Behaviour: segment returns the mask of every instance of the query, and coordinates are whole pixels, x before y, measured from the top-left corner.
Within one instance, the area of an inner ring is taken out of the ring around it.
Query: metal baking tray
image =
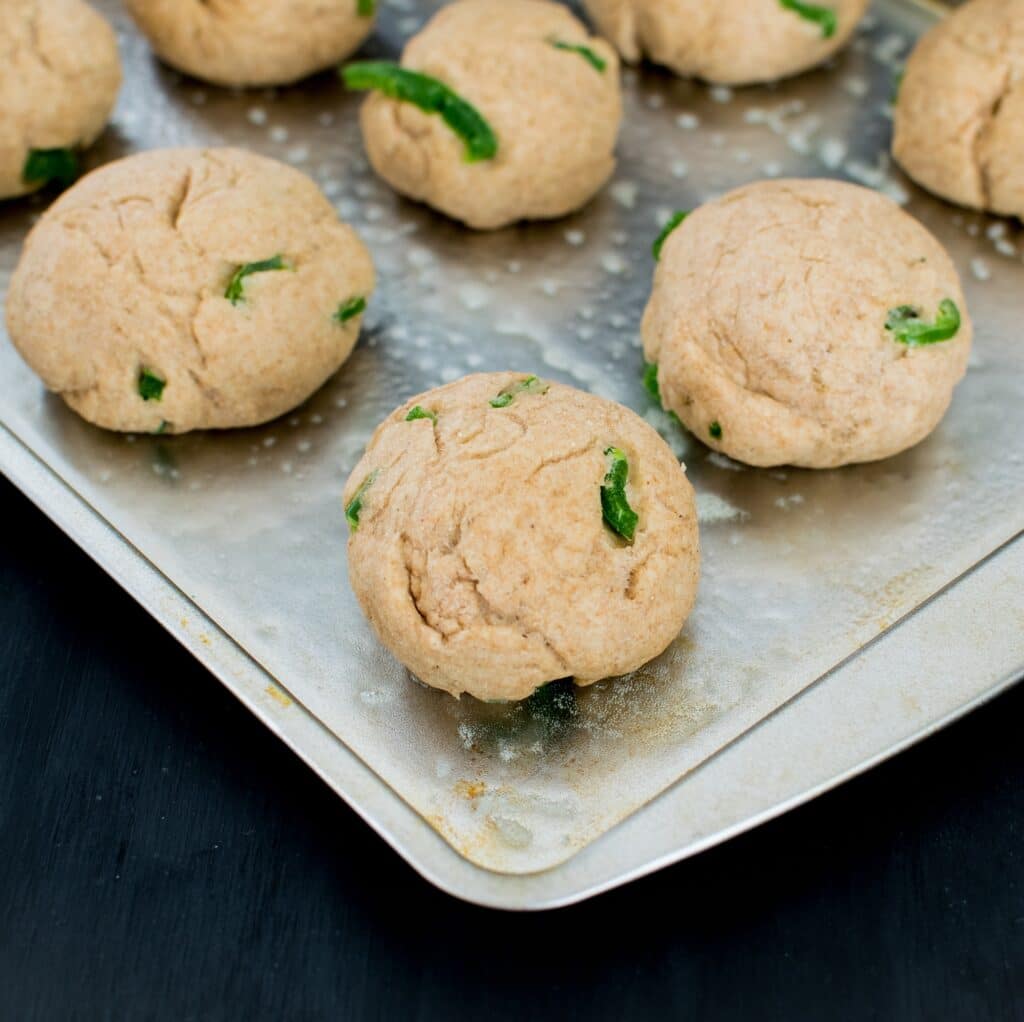
[[[1024,665],[1024,353],[1017,334],[1024,278],[1018,227],[941,204],[915,189],[888,161],[889,104],[896,73],[914,38],[934,16],[918,5],[880,2],[849,50],[825,69],[777,86],[736,91],[685,82],[649,68],[624,73],[627,111],[618,173],[606,192],[584,211],[563,221],[477,235],[394,196],[368,169],[358,138],[356,105],[329,74],[292,90],[239,92],[208,88],[159,67],[114,2],[98,4],[119,27],[127,81],[112,128],[90,159],[96,164],[140,149],[179,144],[238,144],[290,162],[312,174],[372,248],[381,278],[358,349],[343,370],[297,412],[259,429],[173,438],[112,435],[87,426],[44,391],[6,342],[0,348],[0,468],[113,575],[416,868],[441,887],[469,900],[510,908],[539,908],[572,902],[691,854],[806,799],[928,733],[1014,681]],[[621,401],[644,413],[686,461],[699,498],[705,568],[698,608],[679,639],[661,659],[627,678],[601,683],[551,707],[494,707],[420,688],[378,645],[347,587],[340,487],[377,421],[409,395],[477,369],[533,370]],[[880,189],[903,203],[947,244],[963,275],[978,333],[970,370],[941,429],[924,444],[891,461],[830,472],[748,470],[706,449],[650,404],[642,389],[638,323],[651,283],[650,243],[664,217],[754,178],[778,176],[842,176]],[[387,3],[367,52],[392,56],[439,4]],[[24,234],[44,199],[0,206],[0,293],[4,293]]]

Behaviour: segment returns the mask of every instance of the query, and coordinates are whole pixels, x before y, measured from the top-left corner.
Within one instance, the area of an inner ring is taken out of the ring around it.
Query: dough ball
[[[124,0],[129,11],[159,57],[174,68],[205,81],[224,86],[266,86],[292,83],[338,63],[357,49],[373,28],[376,1],[360,0],[168,0]]]
[[[831,180],[780,180],[745,186],[697,209],[666,239],[641,328],[646,359],[656,364],[661,401],[706,444],[750,465],[825,468],[889,457],[919,442],[938,425],[966,368],[973,331],[956,271],[940,242],[889,199],[867,189]]]
[[[713,83],[741,85],[778,79],[804,71],[821,63],[845,46],[868,7],[869,0],[820,0],[806,5],[819,13],[821,21],[796,10],[784,0],[583,0],[601,33],[611,40],[625,59],[633,63],[645,56],[683,76],[700,78]]]
[[[961,205],[1024,218],[1024,0],[972,0],[949,15],[922,38],[910,56],[899,91],[895,113],[893,152],[898,162],[915,181],[932,192]]]
[[[494,229],[520,220],[562,217],[584,205],[608,181],[615,167],[614,149],[621,120],[621,100],[618,59],[606,42],[589,36],[580,22],[562,5],[541,0],[462,0],[444,7],[405,48],[401,66],[437,78],[480,113],[498,138],[497,156],[468,163],[464,143],[440,116],[374,92],[364,104],[361,120],[367,153],[375,171],[400,193],[426,203],[476,229]],[[566,47],[585,47],[585,53]]]
[[[420,680],[458,696],[465,691],[483,700],[520,700],[551,680],[572,677],[581,685],[632,671],[661,653],[678,634],[694,603],[700,566],[694,494],[681,466],[659,435],[631,410],[572,388],[515,373],[473,375],[410,400],[382,423],[348,481],[343,498],[350,523],[349,574],[355,594],[384,645]],[[611,465],[624,459],[628,475],[624,498],[638,517],[630,543],[602,518],[602,486]]]
[[[244,151],[179,149],[147,152],[108,165],[88,175],[56,201],[30,233],[8,291],[7,318],[11,340],[45,384],[88,421],[114,430],[182,433],[193,429],[249,426],[275,418],[302,402],[344,363],[358,338],[361,308],[374,288],[372,260],[355,232],[343,223],[312,180],[289,166]]]
[[[73,151],[91,145],[102,133],[115,104],[121,83],[121,66],[114,31],[96,11],[81,0],[6,0],[0,25],[0,199],[27,194],[51,180],[46,154],[60,161],[69,157],[56,151]]]

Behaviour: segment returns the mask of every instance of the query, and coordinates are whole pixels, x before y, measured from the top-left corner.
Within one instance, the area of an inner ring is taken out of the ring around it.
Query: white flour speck
[[[636,183],[628,180],[622,180],[614,184],[610,190],[612,197],[622,206],[627,209],[634,209],[638,193],[638,187]]]
[[[970,267],[972,273],[975,278],[980,281],[988,281],[991,277],[991,270],[986,261],[980,257],[976,257],[971,260]]]
[[[737,521],[749,518],[749,513],[736,507],[714,493],[702,492],[697,494],[696,502],[699,522],[703,525],[708,525],[728,521]]]

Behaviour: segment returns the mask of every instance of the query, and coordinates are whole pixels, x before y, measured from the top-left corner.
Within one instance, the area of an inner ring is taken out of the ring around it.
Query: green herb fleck
[[[560,50],[574,53],[582,57],[597,71],[602,74],[606,69],[608,63],[593,50],[585,45],[575,44],[552,38],[549,41],[552,46]]]
[[[360,521],[360,514],[363,507],[365,494],[379,474],[379,470],[374,470],[365,478],[356,491],[352,499],[345,508],[345,517],[351,531],[357,531]]]
[[[271,271],[286,270],[290,268],[282,255],[276,255],[268,259],[245,264],[238,267],[233,274],[225,292],[225,296],[233,305],[237,305],[244,300],[245,279],[251,275]]]
[[[356,0],[356,5],[357,15],[361,17],[372,17],[376,11],[376,0]]]
[[[651,397],[661,406],[661,400],[660,387],[658,379],[658,367],[657,363],[649,363],[645,362],[643,374],[643,385]]]
[[[652,245],[652,252],[653,256],[656,261],[660,260],[662,249],[669,236],[675,231],[690,214],[690,210],[681,210],[675,212],[670,218]]]
[[[56,149],[34,149],[30,150],[23,169],[22,176],[24,181],[29,184],[48,184],[54,181],[66,189],[77,180],[80,170],[78,157],[72,150],[65,148]]]
[[[710,437],[716,440],[722,439],[723,431],[722,427],[717,420],[711,423],[709,427],[709,433]]]
[[[137,384],[139,394],[144,401],[160,401],[167,382],[150,369],[142,368],[139,373]]]
[[[658,377],[658,365],[655,363],[649,363],[645,362],[643,374],[642,378],[644,386],[650,396],[676,423],[681,425],[679,418],[675,411],[664,409]]]
[[[893,308],[889,312],[885,327],[894,334],[896,340],[911,347],[928,345],[945,341],[954,337],[959,330],[961,323],[961,316],[957,306],[951,299],[945,299],[940,302],[935,322],[931,323],[921,318],[923,311],[914,306],[906,305]]]
[[[410,410],[405,419],[406,422],[414,421],[424,419],[429,419],[432,423],[436,424],[437,420],[437,414],[431,410],[425,409],[421,406],[417,405]]]
[[[499,409],[507,407],[512,404],[516,397],[521,394],[528,393],[545,394],[550,386],[533,374],[502,389],[496,397],[490,400],[490,405],[494,408]]]
[[[890,103],[893,107],[897,104],[902,87],[906,72],[905,69],[900,69],[895,76]]]
[[[367,306],[366,298],[362,296],[355,296],[342,303],[338,308],[333,318],[340,324],[344,324],[353,318],[362,314],[365,310]]]
[[[154,435],[162,435],[166,433],[172,424],[166,420],[161,420],[160,424],[154,432]]]
[[[393,99],[414,104],[426,113],[438,114],[464,143],[466,161],[470,163],[494,158],[498,151],[498,140],[489,124],[476,109],[442,82],[430,76],[403,68],[394,63],[385,61],[363,61],[349,64],[340,71],[344,84],[350,89],[358,91],[376,90]]]
[[[802,0],[778,0],[781,7],[797,14],[802,18],[820,26],[822,38],[831,38],[836,32],[838,25],[838,18],[834,9],[817,4],[805,2]]]
[[[628,461],[624,452],[617,447],[609,447],[603,452],[610,460],[609,468],[601,488],[601,503],[604,520],[609,527],[629,543],[633,542],[638,521],[638,514],[630,507],[625,490],[629,473]]]

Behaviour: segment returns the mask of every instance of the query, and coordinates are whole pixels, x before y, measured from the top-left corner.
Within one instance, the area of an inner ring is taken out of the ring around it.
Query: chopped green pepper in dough
[[[530,375],[524,379],[503,389],[498,395],[489,402],[492,407],[498,409],[508,407],[518,395],[526,393],[544,394],[548,388],[547,384],[534,375]]]
[[[886,329],[894,334],[896,340],[911,347],[928,345],[952,339],[958,332],[961,325],[961,317],[957,305],[950,299],[945,299],[939,303],[938,312],[934,324],[922,319],[922,310],[914,306],[906,305],[891,309],[885,325]]]
[[[242,265],[237,268],[233,274],[225,292],[225,298],[230,301],[232,305],[237,305],[244,300],[245,279],[250,275],[264,272],[285,270],[289,268],[282,255],[276,255],[267,259]]]
[[[498,140],[489,124],[473,106],[436,78],[404,68],[395,63],[384,61],[363,61],[349,64],[341,70],[342,79],[349,89],[357,91],[378,91],[393,99],[414,104],[426,113],[438,114],[464,143],[466,162],[472,162],[493,159],[498,153]]]
[[[639,517],[629,504],[625,489],[629,474],[629,467],[626,455],[619,447],[608,447],[604,453],[610,460],[609,468],[601,488],[601,503],[604,520],[609,527],[629,543],[633,543]]]

